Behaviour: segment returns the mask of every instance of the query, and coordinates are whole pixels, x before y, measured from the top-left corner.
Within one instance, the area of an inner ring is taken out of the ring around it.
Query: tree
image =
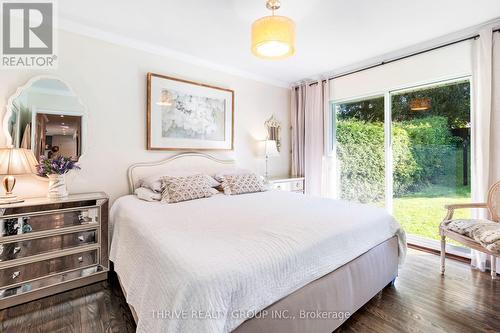
[[[450,84],[392,95],[392,120],[398,122],[405,121],[433,116],[442,116],[447,119],[450,129],[465,128],[470,127],[470,83],[467,81],[463,82]],[[368,122],[378,121],[383,123],[384,119],[384,97],[379,97],[356,102],[340,104],[338,106],[338,119],[347,119],[352,118]],[[410,102],[417,98],[429,98],[431,102],[431,109],[423,111],[412,111],[410,108]]]

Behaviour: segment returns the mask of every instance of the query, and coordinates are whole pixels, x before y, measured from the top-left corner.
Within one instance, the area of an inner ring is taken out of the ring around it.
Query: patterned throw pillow
[[[162,178],[164,189],[163,189],[161,202],[174,203],[190,200],[209,197],[214,194],[214,189],[210,187],[210,186],[205,175],[200,174],[198,175],[175,177],[166,176]]]
[[[259,176],[253,173],[247,173],[249,174],[244,174],[228,175],[222,176],[217,179],[221,182],[221,186],[224,192],[224,194],[229,195],[242,194],[246,193],[261,192],[266,190],[266,186],[262,181]]]

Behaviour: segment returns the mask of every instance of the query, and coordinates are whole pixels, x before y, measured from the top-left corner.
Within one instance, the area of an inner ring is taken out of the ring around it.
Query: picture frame
[[[147,76],[147,150],[154,150],[234,150],[234,90],[157,74],[149,72]]]

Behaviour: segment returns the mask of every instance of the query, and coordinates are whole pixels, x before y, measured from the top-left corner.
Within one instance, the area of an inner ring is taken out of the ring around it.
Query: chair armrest
[[[454,214],[454,210],[458,209],[477,208],[488,208],[488,207],[487,203],[465,203],[463,204],[455,204],[445,205],[444,208],[447,209],[447,213],[440,225],[440,228],[448,221],[452,220]]]
[[[477,208],[488,208],[488,207],[487,203],[466,203],[462,204],[455,204],[445,205],[444,208],[450,210],[458,209]]]

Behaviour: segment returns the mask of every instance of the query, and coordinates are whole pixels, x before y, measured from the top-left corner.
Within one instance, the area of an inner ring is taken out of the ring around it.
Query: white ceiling
[[[121,0],[87,0],[83,1],[62,1],[58,3],[61,23],[90,29],[95,32],[100,31],[113,36],[171,51],[181,57],[207,64],[216,64],[230,71],[286,84],[328,72],[466,28],[500,16],[500,0],[288,0],[282,0],[282,7],[277,14],[288,16],[295,20],[297,32],[296,54],[289,59],[277,61],[256,59],[250,52],[250,26],[253,20],[268,14],[264,0],[145,0],[141,1]]]

